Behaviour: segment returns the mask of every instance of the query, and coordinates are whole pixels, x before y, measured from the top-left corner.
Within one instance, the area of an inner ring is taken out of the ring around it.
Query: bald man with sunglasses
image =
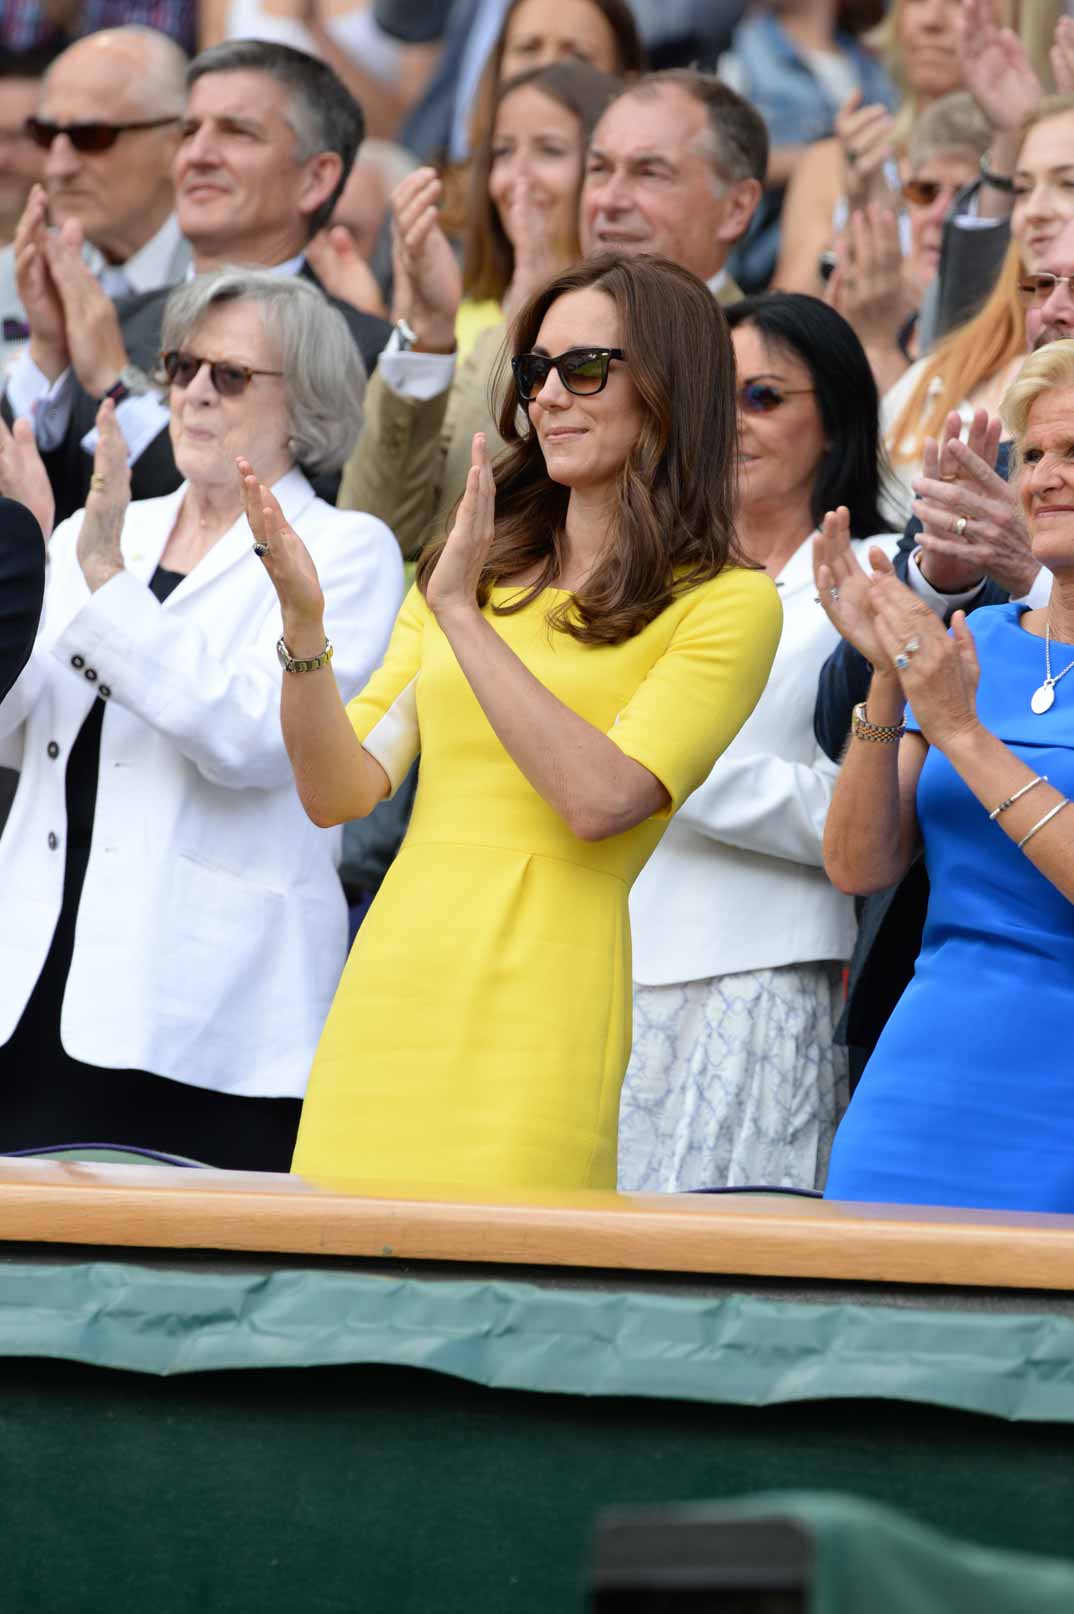
[[[18,281],[19,244],[40,243],[46,229],[76,220],[83,237],[85,259],[109,297],[141,294],[184,278],[191,252],[175,218],[172,171],[185,95],[186,55],[171,39],[151,28],[132,26],[101,31],[76,42],[56,58],[42,78],[36,111],[26,124],[26,134],[38,151],[43,166],[42,187],[32,194],[13,243],[0,254],[0,312],[4,323],[0,362],[5,370],[29,338],[30,318]]]

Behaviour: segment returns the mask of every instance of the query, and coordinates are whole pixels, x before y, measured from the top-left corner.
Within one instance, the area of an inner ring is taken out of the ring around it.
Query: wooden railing
[[[836,1280],[1074,1290],[1074,1217],[853,1204],[778,1196],[621,1195],[597,1193],[516,1196],[344,1182],[315,1183],[293,1176],[140,1166],[5,1160],[0,1161],[0,1241],[274,1253]]]

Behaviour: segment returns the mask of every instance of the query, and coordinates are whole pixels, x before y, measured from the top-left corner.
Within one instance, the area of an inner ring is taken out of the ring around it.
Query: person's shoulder
[[[972,611],[967,620],[973,635],[975,643],[979,646],[987,640],[1009,633],[1012,629],[1022,633],[1021,619],[1029,607],[1012,601],[982,606]]]
[[[6,540],[13,538],[36,537],[38,542],[43,542],[40,526],[32,512],[23,504],[13,499],[0,495],[0,524]]]
[[[320,536],[336,542],[344,539],[350,546],[357,545],[376,551],[393,551],[399,556],[399,545],[390,528],[379,517],[363,511],[339,508],[315,495],[304,518],[305,523]]]
[[[669,609],[676,610],[681,619],[697,626],[710,621],[715,627],[731,613],[740,618],[745,617],[760,626],[770,624],[778,627],[782,620],[782,607],[778,589],[766,572],[760,569],[738,565],[727,565],[715,576],[683,592]]]

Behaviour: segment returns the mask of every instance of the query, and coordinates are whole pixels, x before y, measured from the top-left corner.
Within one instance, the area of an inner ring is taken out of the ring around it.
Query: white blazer
[[[837,770],[816,744],[812,724],[819,672],[839,638],[814,596],[810,535],[789,560],[776,580],[783,607],[783,631],[769,680],[755,711],[717,762],[708,779],[683,803],[632,889],[630,901],[634,980],[643,985],[662,985],[803,962],[847,959],[855,932],[853,901],[830,885],[822,866],[821,841]],[[893,555],[901,535],[888,533],[853,544],[863,565],[873,543]]]
[[[0,1043],[10,1038],[43,966],[61,907],[65,853],[65,771],[73,743],[95,699],[105,700],[94,829],[61,1019],[61,1042],[72,1057],[102,1067],[142,1069],[200,1087],[247,1095],[300,1096],[346,953],[346,910],[336,870],[341,832],[315,829],[299,804],[280,728],[279,606],[243,516],[161,606],[148,587],[176,518],[185,488],[130,505],[121,537],[126,570],[91,595],[75,556],[82,511],[60,525],[52,538],[44,614],[32,659],[0,708],[0,740],[22,777],[0,845]],[[285,515],[309,548],[322,581],[337,682],[345,699],[362,687],[382,658],[402,595],[401,555],[389,529],[373,517],[327,506],[296,468],[274,486]]]

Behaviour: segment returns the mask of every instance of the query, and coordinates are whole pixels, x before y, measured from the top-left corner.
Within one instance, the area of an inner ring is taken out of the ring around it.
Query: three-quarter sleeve
[[[698,587],[681,602],[681,616],[664,651],[607,733],[620,750],[650,770],[667,788],[671,803],[661,816],[670,816],[707,777],[716,761],[754,709],[768,679],[782,629],[782,608],[775,585],[764,572],[735,568]]]
[[[365,749],[378,761],[390,780],[392,796],[398,789],[421,750],[416,701],[416,684],[421,662],[424,631],[430,617],[424,599],[416,585],[411,587],[397,616],[383,662],[360,693],[345,708],[353,729]]]

